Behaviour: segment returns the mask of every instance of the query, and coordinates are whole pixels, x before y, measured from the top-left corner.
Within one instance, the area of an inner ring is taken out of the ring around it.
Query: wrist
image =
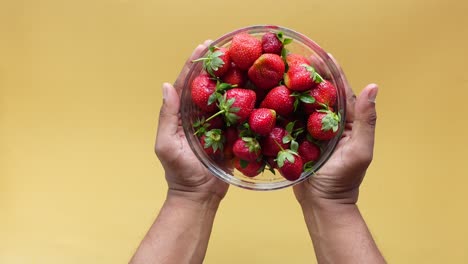
[[[332,207],[342,205],[355,205],[357,202],[359,194],[359,188],[355,188],[347,190],[334,191],[326,190],[319,188],[308,182],[306,182],[299,186],[295,186],[294,190],[296,198],[299,203],[302,207],[307,206],[311,206],[319,208],[326,207]]]
[[[195,208],[199,210],[212,210],[216,211],[222,199],[221,197],[209,193],[195,192],[186,191],[174,189],[169,188],[167,193],[166,202],[169,203],[173,203],[179,206]]]

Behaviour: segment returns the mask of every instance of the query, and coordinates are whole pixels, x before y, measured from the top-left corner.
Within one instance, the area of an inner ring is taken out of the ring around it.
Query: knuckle
[[[356,157],[357,164],[359,164],[359,166],[367,168],[371,163],[373,159],[373,152],[365,151],[359,151],[356,156]]]
[[[370,113],[368,118],[367,121],[368,125],[372,127],[375,127],[376,125],[377,119],[377,115],[375,111],[371,113]]]
[[[168,144],[162,144],[164,143],[156,142],[154,150],[156,155],[160,158],[164,159],[168,152],[169,148],[167,145]]]

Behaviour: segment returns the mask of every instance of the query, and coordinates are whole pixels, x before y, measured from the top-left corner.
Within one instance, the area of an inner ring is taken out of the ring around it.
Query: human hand
[[[189,59],[188,59],[173,86],[168,83],[163,83],[163,104],[160,111],[159,123],[155,146],[155,151],[165,170],[165,175],[169,189],[169,195],[178,196],[202,203],[214,201],[216,204],[224,197],[228,189],[228,184],[220,180],[210,173],[197,158],[192,151],[185,136],[182,125],[179,111],[180,107],[180,96],[184,81],[192,64],[192,60],[198,58],[203,50],[209,45],[211,41],[205,41],[205,43],[197,47]]]
[[[305,181],[293,187],[297,199],[301,204],[310,202],[327,201],[339,203],[354,204],[358,199],[359,187],[372,160],[373,156],[374,139],[376,120],[375,99],[377,95],[378,87],[374,84],[368,84],[357,98],[350,87],[346,87],[346,123],[344,132],[333,154],[323,167]]]

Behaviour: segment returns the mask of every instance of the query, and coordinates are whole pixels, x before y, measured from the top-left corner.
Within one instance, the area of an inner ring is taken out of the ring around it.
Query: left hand
[[[225,195],[228,189],[228,184],[224,182],[212,175],[193,153],[184,134],[179,111],[180,107],[180,95],[184,81],[192,64],[192,60],[198,58],[203,50],[208,46],[211,41],[205,41],[205,43],[197,47],[184,66],[174,85],[167,83],[163,83],[163,104],[160,111],[160,115],[155,147],[155,151],[165,170],[165,175],[169,189],[169,195],[174,195],[179,196],[203,203],[213,201],[219,202]]]

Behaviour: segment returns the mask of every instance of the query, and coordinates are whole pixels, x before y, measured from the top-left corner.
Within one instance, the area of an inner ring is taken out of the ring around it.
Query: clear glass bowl
[[[345,89],[347,81],[341,67],[320,46],[310,39],[302,34],[283,27],[270,25],[259,25],[239,29],[232,32],[228,33],[214,41],[211,45],[219,47],[229,47],[234,35],[242,32],[246,32],[259,38],[266,32],[283,32],[284,37],[293,39],[292,43],[286,46],[290,52],[312,58],[313,66],[321,65],[318,69],[321,75],[334,84],[337,90],[337,102],[334,111],[341,114],[340,129],[335,137],[322,146],[322,153],[320,159],[316,161],[311,171],[302,173],[301,177],[295,181],[289,181],[282,177],[279,172],[273,173],[266,169],[263,173],[253,178],[245,176],[240,172],[231,167],[224,165],[222,161],[218,160],[214,160],[206,154],[198,139],[194,134],[195,131],[192,125],[200,115],[200,110],[192,103],[190,90],[193,79],[203,71],[202,63],[194,63],[185,80],[181,96],[181,113],[182,123],[186,137],[191,148],[194,153],[203,164],[207,167],[209,171],[222,180],[230,184],[247,189],[254,190],[275,190],[291,186],[305,180],[310,177],[325,164],[333,152],[344,129],[346,117],[346,112]],[[208,52],[208,48],[201,53],[203,57]]]

